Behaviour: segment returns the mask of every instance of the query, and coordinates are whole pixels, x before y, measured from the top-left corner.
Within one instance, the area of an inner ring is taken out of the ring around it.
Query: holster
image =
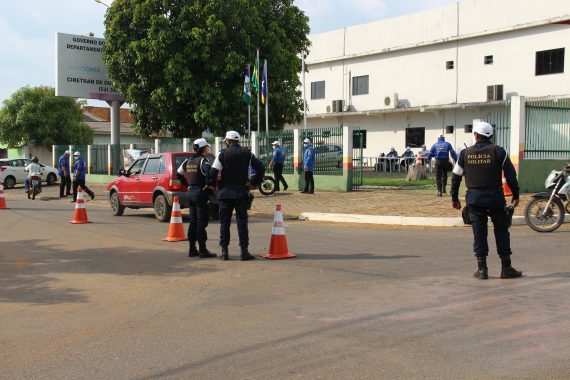
[[[470,219],[470,214],[469,205],[466,205],[462,210],[462,218],[465,225],[471,225],[472,223]]]
[[[248,211],[251,210],[252,205],[254,198],[254,194],[250,192],[248,192],[247,201],[247,207]]]
[[[514,212],[514,207],[510,205],[505,207],[505,211],[506,217],[505,221],[506,225],[507,228],[511,227],[512,223],[512,220]]]

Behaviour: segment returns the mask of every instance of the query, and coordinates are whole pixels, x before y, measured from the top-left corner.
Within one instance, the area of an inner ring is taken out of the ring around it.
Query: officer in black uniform
[[[209,160],[205,155],[208,155],[210,146],[204,138],[200,138],[193,142],[193,150],[197,153],[195,156],[185,160],[178,170],[179,173],[183,175],[188,184],[189,206],[189,218],[190,218],[188,230],[189,252],[189,257],[211,258],[218,256],[210,251],[206,248],[208,219],[208,202],[210,189],[207,188],[208,182],[208,177],[211,167]],[[198,241],[199,249],[195,248]]]
[[[264,166],[250,151],[243,148],[239,145],[239,134],[234,131],[228,131],[225,137],[227,148],[219,154],[211,168],[209,182],[210,186],[214,186],[219,172],[221,173],[218,196],[220,221],[220,245],[222,249],[222,260],[229,260],[228,246],[230,242],[230,229],[232,213],[235,208],[237,222],[242,261],[252,260],[256,258],[249,253],[248,218],[247,210],[249,190],[259,184],[265,173]],[[249,166],[254,170],[255,174],[249,181]]]
[[[502,191],[502,173],[504,172],[507,182],[513,193],[512,207],[518,206],[519,200],[519,189],[515,170],[505,149],[492,143],[490,139],[493,134],[493,128],[489,123],[481,122],[473,128],[476,144],[465,149],[461,153],[453,171],[451,195],[452,199],[452,206],[457,209],[461,209],[458,193],[463,174],[467,185],[466,203],[474,237],[474,251],[478,264],[478,269],[473,276],[479,279],[488,279],[488,271],[486,260],[489,250],[487,241],[488,229],[488,216],[490,216],[493,224],[497,251],[502,263],[501,278],[505,279],[522,277],[522,272],[511,267],[511,258],[510,237],[508,229],[510,222],[505,208],[506,201]]]

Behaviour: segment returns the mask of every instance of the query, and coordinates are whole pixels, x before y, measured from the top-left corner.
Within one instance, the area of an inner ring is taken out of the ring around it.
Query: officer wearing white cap
[[[476,144],[461,151],[459,158],[453,170],[451,193],[453,208],[462,209],[457,193],[464,175],[467,187],[466,199],[468,219],[472,226],[474,238],[474,251],[478,264],[478,269],[473,276],[479,279],[488,279],[488,270],[486,260],[489,251],[487,239],[488,231],[488,217],[492,219],[497,250],[502,262],[501,278],[505,279],[521,277],[523,273],[511,267],[511,258],[510,237],[508,229],[510,222],[506,209],[506,201],[502,191],[502,174],[504,173],[507,182],[513,193],[512,207],[518,206],[519,200],[519,189],[514,167],[505,149],[492,143],[490,139],[493,134],[493,128],[489,123],[481,122],[473,127]]]
[[[303,165],[305,181],[304,188],[300,193],[314,194],[314,179],[313,175],[315,163],[315,151],[313,147],[310,139],[305,138],[303,142],[304,149],[303,160]]]
[[[73,173],[74,177],[73,182],[73,197],[72,202],[76,202],[76,199],[79,187],[88,194],[91,198],[93,200],[95,196],[94,192],[90,190],[87,186],[85,182],[86,178],[87,166],[79,151],[75,151],[74,154],[75,164],[74,162]]]
[[[283,185],[283,189],[285,192],[288,188],[288,185],[285,180],[282,174],[285,160],[285,153],[280,144],[279,141],[275,141],[271,144],[274,150],[272,158],[269,167],[273,169],[276,185],[276,191],[280,191],[280,181]]]
[[[189,206],[189,225],[188,230],[189,252],[188,257],[194,257],[207,258],[216,257],[217,255],[209,251],[206,246],[207,236],[208,216],[208,204],[210,189],[207,188],[209,174],[211,166],[208,156],[210,145],[204,138],[200,138],[193,141],[193,149],[196,155],[184,161],[178,170],[179,173],[183,175],[188,184]],[[195,242],[198,242],[198,250]]]
[[[71,190],[71,186],[70,159],[70,151],[66,150],[63,155],[60,156],[57,167],[61,179],[60,182],[60,192],[59,197],[62,198],[70,195]]]
[[[226,133],[224,142],[228,148],[219,153],[210,170],[209,185],[214,186],[219,173],[221,172],[218,195],[220,222],[220,245],[222,249],[221,260],[229,260],[228,248],[230,241],[230,228],[233,211],[235,208],[241,254],[241,261],[253,260],[255,257],[249,253],[248,214],[247,214],[249,190],[259,184],[263,178],[265,171],[263,164],[248,150],[241,147],[239,143],[239,133],[230,131]],[[255,173],[249,180],[249,169],[250,165]]]

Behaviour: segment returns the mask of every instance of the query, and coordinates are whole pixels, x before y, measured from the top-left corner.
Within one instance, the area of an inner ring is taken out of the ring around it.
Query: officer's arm
[[[453,170],[453,174],[451,182],[451,187],[450,194],[453,202],[459,202],[459,198],[458,194],[464,172],[464,150],[460,154],[459,158],[456,163]]]
[[[206,178],[206,182],[208,182],[209,174],[210,176],[211,166],[210,161],[206,157],[202,160],[201,165],[201,169],[202,175],[203,173]]]
[[[217,180],[218,174],[222,169],[223,167],[221,161],[222,163],[221,157],[223,160],[223,152],[220,152],[220,153],[217,157],[212,165],[209,173],[208,182],[207,182],[209,186],[216,186],[216,182]]]
[[[258,159],[252,154],[251,163],[251,165],[255,171],[255,175],[251,184],[252,186],[256,186],[261,183],[265,174],[265,169],[261,161]]]
[[[452,157],[455,162],[457,162],[458,158],[456,153],[454,149],[450,145],[450,152]]]
[[[507,153],[503,149],[505,157],[504,159],[502,168],[508,185],[513,195],[513,201],[518,200],[519,198],[519,190],[518,181],[516,175],[516,171]]]

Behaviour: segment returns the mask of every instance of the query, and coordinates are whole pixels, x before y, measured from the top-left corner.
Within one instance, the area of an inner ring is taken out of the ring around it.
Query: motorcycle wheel
[[[36,195],[38,194],[38,190],[36,186],[33,186],[32,193],[32,200],[35,200]]]
[[[264,176],[262,181],[258,188],[261,193],[266,196],[269,196],[274,194],[276,189],[276,182],[274,178],[270,176]]]
[[[31,188],[27,190],[27,195],[28,199],[31,199],[31,191],[32,193]]]
[[[562,203],[558,198],[554,198],[545,214],[544,212],[548,202],[548,199],[538,198],[534,198],[526,206],[524,215],[525,221],[529,227],[538,232],[551,232],[560,227],[564,220],[564,207]]]

